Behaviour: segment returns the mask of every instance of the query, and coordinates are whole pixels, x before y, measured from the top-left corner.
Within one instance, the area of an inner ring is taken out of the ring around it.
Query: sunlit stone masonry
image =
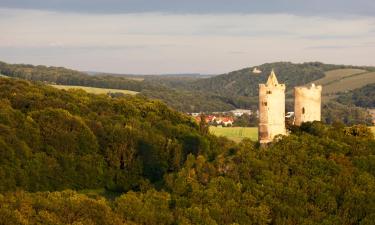
[[[308,87],[294,87],[295,95],[295,101],[294,110],[295,118],[294,125],[300,126],[304,122],[321,121],[321,100],[322,86],[316,86],[312,84]]]

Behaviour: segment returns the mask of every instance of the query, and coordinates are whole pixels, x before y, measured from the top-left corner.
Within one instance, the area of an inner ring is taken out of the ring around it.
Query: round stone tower
[[[286,136],[285,119],[285,84],[279,84],[277,80],[276,76],[273,70],[269,76],[266,84],[259,84],[259,121],[258,134],[260,143],[263,144],[271,142],[275,136],[281,134]]]
[[[321,100],[322,86],[316,86],[312,84],[308,87],[294,87],[295,93],[295,103],[294,107],[295,117],[295,125],[300,126],[303,122],[314,121],[321,121]]]

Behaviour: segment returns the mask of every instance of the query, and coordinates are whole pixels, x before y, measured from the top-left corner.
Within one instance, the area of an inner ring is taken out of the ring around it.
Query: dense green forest
[[[361,124],[372,125],[372,119],[371,115],[367,112],[367,110],[356,106],[350,105],[344,105],[334,101],[330,101],[332,102],[324,103],[322,106],[322,121],[323,121],[328,124],[331,124],[336,122],[340,122],[349,125]]]
[[[27,82],[1,78],[0,87],[1,109],[0,118],[0,127],[2,156],[0,157],[1,165],[1,180],[0,191],[10,190],[20,187],[28,191],[51,190],[60,190],[68,188],[105,188],[122,191],[139,186],[146,178],[151,181],[156,182],[161,180],[166,172],[179,169],[189,153],[197,154],[201,149],[207,148],[207,140],[199,134],[196,124],[188,117],[175,111],[170,110],[165,104],[157,101],[150,101],[140,97],[131,97],[111,98],[105,95],[90,95],[83,91],[60,91],[46,85],[33,85]]]
[[[358,89],[356,89],[347,93],[344,93],[338,97],[337,101],[343,104],[348,105],[354,105],[359,107],[370,108],[375,108],[375,84],[370,84],[368,85]]]
[[[218,138],[209,134],[206,123],[196,124],[191,118],[169,108],[159,101],[148,100],[141,96],[122,96],[113,98],[103,95],[91,95],[79,90],[63,91],[41,84],[19,80],[0,78],[0,224],[148,224],[274,224],[350,224],[371,225],[375,219],[375,138],[366,126],[358,125],[346,127],[337,122],[330,126],[317,122],[304,124],[300,127],[291,127],[291,135],[282,137],[265,149],[247,139],[238,144],[223,138]]]

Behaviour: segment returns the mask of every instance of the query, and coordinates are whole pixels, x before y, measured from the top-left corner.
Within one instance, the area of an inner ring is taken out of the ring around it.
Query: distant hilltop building
[[[308,87],[295,87],[295,101],[294,112],[289,112],[285,116],[285,84],[279,84],[274,71],[272,70],[267,80],[266,84],[259,84],[259,125],[258,130],[259,142],[262,144],[266,144],[273,141],[274,137],[278,135],[286,135],[285,119],[290,118],[294,116],[294,124],[299,126],[304,122],[321,121],[321,100],[322,86],[316,86],[313,84]]]
[[[263,72],[260,70],[256,67],[255,67],[252,72],[255,74],[259,74]]]
[[[259,84],[259,125],[258,132],[259,140],[261,144],[265,144],[271,142],[275,136],[280,135],[286,135],[285,118],[285,84],[279,84],[275,74],[273,70],[269,76],[266,84]]]
[[[316,86],[312,84],[308,87],[294,87],[295,95],[295,103],[294,107],[295,119],[294,125],[300,126],[303,122],[316,121],[321,121],[321,100],[322,86]]]

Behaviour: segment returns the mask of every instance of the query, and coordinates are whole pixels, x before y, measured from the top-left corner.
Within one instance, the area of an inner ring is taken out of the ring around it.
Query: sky
[[[268,62],[283,61],[301,62],[318,61],[327,63],[375,66],[375,0],[369,0],[241,0],[79,0],[0,0],[0,61],[12,63],[24,63],[66,67],[86,71],[96,71],[131,74],[161,74],[186,73],[219,74]]]

